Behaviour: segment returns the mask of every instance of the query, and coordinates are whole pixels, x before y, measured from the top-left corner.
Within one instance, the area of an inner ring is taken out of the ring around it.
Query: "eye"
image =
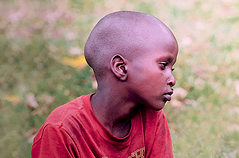
[[[173,71],[176,69],[174,68],[170,69]]]
[[[159,64],[159,65],[161,69],[161,70],[165,70],[165,69],[168,64],[167,62],[162,62],[160,63]]]

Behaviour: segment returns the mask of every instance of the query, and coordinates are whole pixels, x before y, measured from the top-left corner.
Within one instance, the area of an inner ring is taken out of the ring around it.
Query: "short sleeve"
[[[77,157],[77,151],[74,142],[66,131],[58,125],[50,125],[48,124],[41,128],[40,130],[34,139],[34,143],[32,147],[32,151],[31,152],[32,158],[50,158],[54,157],[65,158],[79,157],[79,154]]]

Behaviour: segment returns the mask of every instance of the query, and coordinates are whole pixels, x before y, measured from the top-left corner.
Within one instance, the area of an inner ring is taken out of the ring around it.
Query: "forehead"
[[[139,57],[141,56],[145,57],[149,56],[173,58],[176,60],[177,55],[178,51],[178,45],[176,40],[174,36],[170,30],[166,28],[167,29],[163,29],[158,27],[151,27],[151,29],[142,33],[142,35],[141,39],[137,39],[136,37],[137,42],[140,43],[140,47],[139,44],[136,51],[137,54],[135,55]]]
[[[165,61],[169,63],[173,62],[172,63],[176,62],[178,52],[178,48],[176,44],[174,43],[170,43],[172,44],[161,44],[157,46],[159,47],[153,47],[146,49],[143,50],[140,54],[140,58],[143,60],[154,60],[158,62],[163,61]]]

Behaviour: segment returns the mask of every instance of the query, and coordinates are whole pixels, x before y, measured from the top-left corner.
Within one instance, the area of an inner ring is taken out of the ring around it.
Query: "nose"
[[[167,81],[167,84],[171,86],[169,87],[173,87],[176,83],[176,81],[174,75],[171,73],[173,72],[171,72],[169,77]]]

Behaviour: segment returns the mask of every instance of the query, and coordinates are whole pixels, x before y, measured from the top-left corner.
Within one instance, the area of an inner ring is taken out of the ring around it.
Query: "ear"
[[[114,74],[118,79],[122,81],[126,81],[127,79],[127,61],[120,55],[116,55],[112,57],[111,61],[110,65],[111,63],[111,69]]]

